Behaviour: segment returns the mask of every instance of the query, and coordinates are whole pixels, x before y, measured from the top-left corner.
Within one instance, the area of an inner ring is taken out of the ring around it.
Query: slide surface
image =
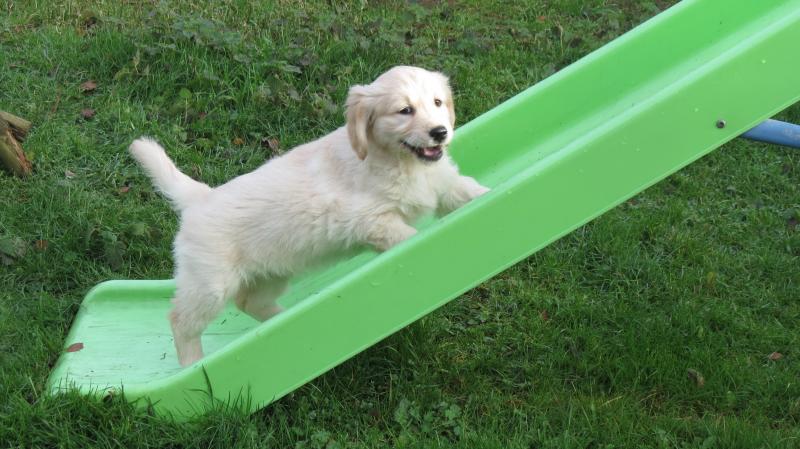
[[[124,392],[125,397],[179,418],[199,413],[218,400],[253,411],[279,398],[676,171],[800,99],[800,58],[796,57],[800,33],[800,0],[731,2],[726,0],[686,0],[460,128],[450,149],[461,170],[494,190],[446,217],[422,224],[419,235],[386,253],[364,252],[296,281],[281,302],[288,310],[265,323],[258,323],[230,306],[203,335],[207,357],[183,370],[177,362],[166,317],[174,285],[172,281],[111,281],[98,285],[86,296],[48,383],[51,394],[70,387],[99,396]]]

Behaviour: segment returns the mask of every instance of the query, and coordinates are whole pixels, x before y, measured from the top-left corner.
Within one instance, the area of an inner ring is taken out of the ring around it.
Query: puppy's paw
[[[471,192],[472,196],[473,199],[483,195],[489,192],[491,189],[482,185],[478,184],[477,184],[476,188]]]
[[[374,222],[366,240],[368,244],[372,246],[380,252],[384,252],[417,234],[416,229],[405,223],[399,216],[393,215],[387,215],[380,218]]]
[[[462,182],[466,192],[469,200],[474,199],[490,191],[490,189],[480,184],[473,178],[465,176],[462,176]]]

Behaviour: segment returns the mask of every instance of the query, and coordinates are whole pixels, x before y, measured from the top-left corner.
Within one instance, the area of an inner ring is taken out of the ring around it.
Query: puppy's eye
[[[435,106],[439,107],[440,106],[442,105],[442,101],[439,99],[435,99],[434,102]]]
[[[414,113],[414,109],[410,106],[407,106],[397,112],[400,114],[406,115],[410,115]]]

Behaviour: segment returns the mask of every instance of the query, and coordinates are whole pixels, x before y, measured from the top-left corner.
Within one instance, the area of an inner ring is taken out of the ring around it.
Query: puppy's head
[[[423,162],[435,162],[441,158],[452,138],[455,120],[453,101],[447,77],[440,73],[409,66],[397,66],[384,73],[369,85],[358,85],[351,87],[347,101],[347,129],[352,146],[359,158],[366,159],[368,151],[383,151],[401,157],[412,157]]]

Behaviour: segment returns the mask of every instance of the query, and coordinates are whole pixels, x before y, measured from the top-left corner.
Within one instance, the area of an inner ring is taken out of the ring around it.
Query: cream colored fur
[[[411,224],[425,213],[448,213],[489,190],[469,177],[459,175],[457,168],[446,152],[455,121],[451,92],[445,75],[414,67],[398,66],[381,75],[372,84],[351,87],[347,101],[347,125],[319,139],[296,148],[256,169],[213,189],[182,174],[156,142],[145,137],[131,143],[130,151],[158,187],[170,200],[180,215],[180,228],[174,243],[177,288],[170,317],[175,343],[181,365],[187,366],[203,357],[200,335],[230,297],[238,307],[258,320],[266,320],[281,310],[275,301],[285,289],[289,279],[317,261],[355,245],[368,244],[383,252],[416,234]],[[444,127],[447,135],[439,142],[435,141],[433,128]]]

